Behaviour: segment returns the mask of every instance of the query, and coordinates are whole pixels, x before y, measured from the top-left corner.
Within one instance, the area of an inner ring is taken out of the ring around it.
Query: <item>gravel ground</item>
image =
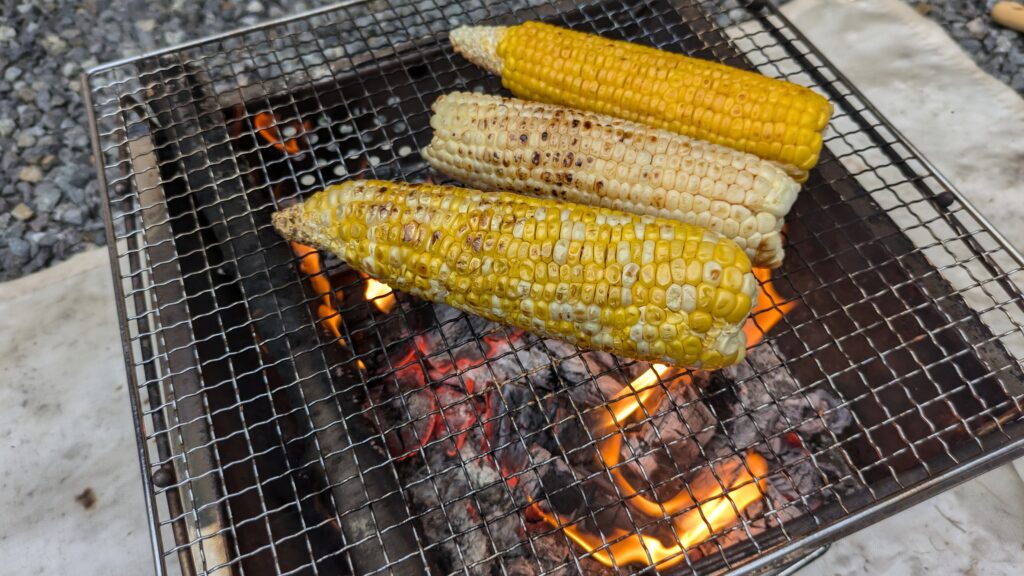
[[[1024,34],[1000,26],[994,23],[989,15],[991,8],[998,0],[906,0],[920,13],[942,25],[960,45],[977,63],[984,70],[1024,95]]]
[[[79,93],[79,75],[83,68],[176,43],[308,9],[312,2],[283,0],[255,0],[240,2],[221,0],[177,0],[161,3],[133,0],[0,0],[0,281],[23,276],[93,245],[105,243],[98,188],[93,165],[85,111]]]
[[[51,264],[85,248],[105,242],[85,113],[79,94],[78,74],[85,67],[306,9],[316,2],[277,0],[232,1],[228,0],[174,0],[162,6],[139,0],[0,0],[0,280],[13,279]],[[1019,33],[998,28],[988,16],[988,4],[966,0],[907,0],[922,13],[942,24],[983,68],[1024,94],[1024,41]]]

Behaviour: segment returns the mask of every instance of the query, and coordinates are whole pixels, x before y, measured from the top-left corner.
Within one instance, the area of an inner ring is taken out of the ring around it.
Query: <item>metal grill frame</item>
[[[947,243],[961,242],[974,254],[966,258],[949,253],[953,262],[945,265],[945,271],[966,270],[972,283],[953,292],[956,296],[978,286],[993,301],[991,309],[1004,313],[1011,326],[1008,331],[990,337],[998,343],[1011,332],[1021,332],[1020,316],[1012,316],[1005,310],[1024,303],[1018,285],[1024,257],[950,184],[784,16],[771,3],[752,3],[747,14],[759,23],[770,42],[767,48],[782,49],[784,63],[768,57],[760,65],[778,72],[785,63],[797,65],[796,77],[805,73],[813,85],[844,105],[845,112],[872,129],[846,132],[833,128],[826,140],[826,147],[845,147],[853,157],[871,149],[886,149],[904,162],[899,168],[905,180],[896,184],[911,184],[934,205],[949,208],[933,218],[916,217],[910,228],[925,228],[933,234],[931,248],[947,249]],[[140,381],[139,368],[148,361],[170,354],[143,350],[141,360],[135,347],[145,345],[141,328],[133,331],[129,323],[141,321],[129,313],[128,300],[139,296],[135,290],[126,290],[120,266],[124,258],[152,261],[162,243],[121,252],[117,223],[126,215],[113,213],[115,203],[131,194],[130,178],[140,173],[132,161],[128,178],[108,181],[108,172],[117,166],[105,162],[111,146],[103,147],[115,135],[99,131],[104,115],[96,116],[103,103],[92,100],[104,87],[95,84],[105,74],[146,60],[215,46],[220,42],[258,32],[268,33],[307,20],[371,3],[366,0],[355,0],[93,68],[83,75],[83,91],[87,106],[98,173],[105,196],[104,211],[128,377],[131,386],[133,416],[138,432],[138,455],[142,471],[157,573],[166,573],[165,556],[176,551],[190,555],[189,547],[164,548],[160,530],[167,524],[156,502],[161,478],[154,479],[153,450],[148,444],[159,432],[146,433],[147,419],[159,428],[164,406],[180,401],[149,397],[159,408],[145,408],[142,394],[152,382]],[[945,448],[955,464],[921,479],[817,529],[764,548],[756,543],[753,557],[724,562],[747,574],[772,569],[999,465],[1024,453],[1024,434],[1019,434],[1019,415],[1004,421],[994,419],[991,428],[1008,439],[994,448],[980,445],[981,453],[960,460]],[[505,10],[484,8],[461,13],[465,16],[501,16]],[[936,221],[948,223],[952,235],[940,239],[930,227]],[[847,141],[865,134],[871,138],[863,149]],[[538,13],[531,10],[517,11],[511,17],[524,20]],[[725,48],[735,49],[746,37],[730,37]],[[885,210],[899,211],[914,203],[897,201]],[[1008,295],[1003,299],[989,291],[994,283]],[[711,56],[729,58],[729,53],[716,54],[719,44],[709,46]],[[880,176],[881,186],[870,193],[885,194],[888,183]],[[538,8],[544,16],[560,6],[543,5]],[[867,162],[866,170],[874,175],[883,171]],[[259,82],[254,85],[267,96],[273,92]],[[975,264],[989,275],[976,279]],[[134,262],[134,267],[152,272],[152,266]],[[1011,352],[1019,369],[1021,350]],[[1019,412],[1021,397],[1009,395]],[[766,47],[755,44],[751,52],[763,52]],[[142,293],[158,289],[157,285],[142,289]],[[210,464],[214,470],[221,466],[217,461]],[[786,327],[796,333],[800,325]],[[170,523],[173,530],[179,530],[178,523]],[[397,50],[393,45],[382,50]]]

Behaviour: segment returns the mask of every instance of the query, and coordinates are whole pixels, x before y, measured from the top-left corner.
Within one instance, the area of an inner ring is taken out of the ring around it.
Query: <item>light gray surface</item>
[[[106,251],[92,250],[45,271],[0,286],[0,552],[0,574],[49,574],[102,575],[143,574],[153,570],[123,362]],[[90,507],[75,499],[91,488],[96,500]]]
[[[0,573],[100,575],[145,574],[152,568],[111,288],[105,252],[96,249],[42,273],[0,286],[0,518]],[[869,96],[1019,246],[1024,245],[1024,232],[1019,225],[1024,207],[1024,103],[1003,85],[980,72],[939,29],[894,0],[843,2],[836,0],[797,0],[784,10]],[[961,574],[1016,574],[1024,563],[1024,482],[1008,465],[837,543],[825,557],[804,570],[803,574]],[[90,486],[96,494],[96,503],[87,510],[74,498]]]

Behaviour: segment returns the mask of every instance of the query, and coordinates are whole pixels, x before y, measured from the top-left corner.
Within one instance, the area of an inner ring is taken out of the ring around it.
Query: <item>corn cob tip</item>
[[[498,45],[509,28],[504,26],[461,26],[451,31],[449,38],[454,50],[475,65],[483,68],[493,74],[500,75],[503,69],[503,61],[498,52]]]
[[[315,244],[319,237],[316,230],[308,218],[304,218],[303,204],[297,204],[271,214],[271,221],[274,228],[281,236],[288,240],[305,244]]]

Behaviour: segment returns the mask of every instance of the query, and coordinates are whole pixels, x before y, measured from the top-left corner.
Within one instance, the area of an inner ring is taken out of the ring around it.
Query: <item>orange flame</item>
[[[743,328],[746,335],[748,349],[761,342],[767,333],[788,313],[796,306],[796,301],[784,302],[784,298],[776,291],[771,279],[771,271],[767,269],[755,268],[753,272],[759,281],[761,294],[755,307]]]
[[[262,112],[256,115],[253,121],[254,126],[260,135],[268,142],[283,153],[295,155],[299,153],[301,149],[299,139],[302,134],[312,129],[312,125],[307,120],[300,123],[296,121],[286,124],[284,129],[294,131],[294,136],[283,139],[276,120],[272,113]]]
[[[320,298],[317,313],[323,327],[344,345],[341,329],[341,319],[340,314],[333,304],[331,296],[332,288],[328,279],[323,272],[321,259],[316,249],[296,242],[290,242],[293,251],[299,259],[299,271],[308,276],[310,284],[314,291]],[[343,298],[340,290],[335,293],[339,300]]]
[[[299,259],[299,270],[308,276],[310,284],[316,294],[320,295],[320,302],[317,308],[317,314],[320,319],[322,327],[335,337],[341,346],[347,346],[347,342],[342,335],[341,326],[341,315],[334,305],[331,297],[332,289],[330,282],[324,273],[321,260],[319,254],[315,248],[295,242],[290,242],[293,251]],[[358,369],[365,370],[366,366],[361,359],[356,359]],[[339,301],[343,299],[343,294],[341,290],[333,291],[335,296]]]
[[[587,533],[576,526],[566,526],[554,515],[533,504],[533,509],[551,526],[562,527],[567,535],[600,562],[609,566],[639,563],[656,565],[660,568],[668,568],[684,559],[683,550],[707,540],[712,534],[734,523],[745,508],[763,496],[768,465],[764,458],[753,452],[748,453],[737,475],[725,491],[720,482],[707,494],[697,496],[697,500],[685,489],[666,500],[660,501],[644,497],[626,478],[620,465],[623,437],[622,426],[641,406],[652,411],[650,403],[659,389],[658,382],[676,373],[673,368],[654,363],[651,368],[636,378],[608,403],[609,412],[597,426],[601,434],[612,433],[598,445],[599,458],[611,475],[623,498],[628,499],[641,512],[650,517],[671,517],[677,543],[668,547],[655,538],[617,530],[607,545],[598,537]],[[756,268],[754,272],[759,281],[761,294],[757,305],[744,326],[748,348],[755,346],[795,306],[796,302],[785,302],[772,284],[770,270]],[[690,384],[689,374],[678,374],[684,386]]]
[[[364,295],[366,300],[372,301],[377,308],[385,314],[391,311],[396,304],[396,300],[392,290],[389,286],[370,277],[365,277],[366,287]]]
[[[597,560],[607,566],[623,565],[637,563],[654,565],[661,569],[669,568],[685,559],[683,551],[706,540],[714,533],[734,523],[739,517],[739,513],[754,502],[762,498],[765,486],[764,475],[768,472],[767,460],[752,451],[747,456],[740,472],[726,491],[720,485],[705,497],[700,504],[672,520],[677,543],[667,546],[653,537],[617,530],[611,537],[612,542],[606,545],[601,538],[588,534],[575,525],[564,525],[560,518],[544,510],[535,503],[531,506],[550,526],[562,528],[568,537],[590,553]]]

